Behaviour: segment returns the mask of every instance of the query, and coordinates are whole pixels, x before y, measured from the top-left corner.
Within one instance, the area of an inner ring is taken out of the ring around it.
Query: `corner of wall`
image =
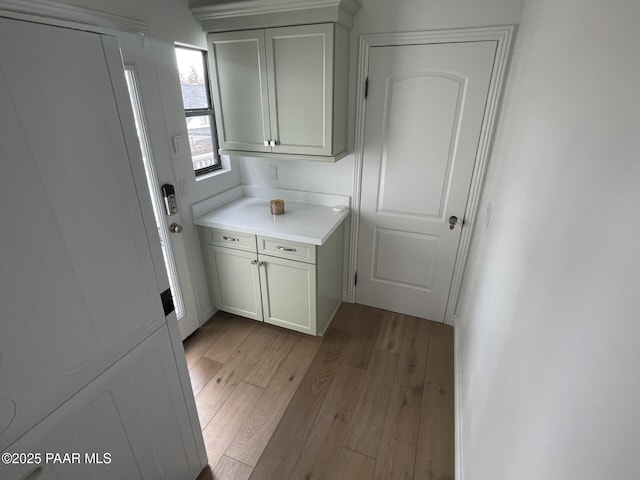
[[[462,413],[461,402],[461,379],[459,350],[459,331],[454,325],[454,430],[454,436],[455,440],[454,449],[454,456],[455,480],[464,480],[463,461],[463,454],[461,424],[461,417]]]

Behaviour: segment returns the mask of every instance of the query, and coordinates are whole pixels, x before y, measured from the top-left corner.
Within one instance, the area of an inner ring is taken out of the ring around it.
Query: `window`
[[[191,151],[193,166],[196,176],[203,175],[222,167],[218,153],[218,142],[216,133],[214,112],[212,107],[209,83],[206,52],[195,48],[176,46],[176,55],[187,127],[188,137]]]

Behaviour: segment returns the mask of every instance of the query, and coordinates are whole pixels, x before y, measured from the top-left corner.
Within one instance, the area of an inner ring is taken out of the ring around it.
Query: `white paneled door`
[[[493,41],[466,42],[374,47],[370,48],[363,160],[356,296],[356,302],[443,322],[473,172],[497,44]]]
[[[172,314],[163,306],[167,284],[155,228],[131,111],[127,96],[123,67],[117,40],[112,36],[0,18],[0,201],[3,207],[0,243],[0,452],[30,452],[27,447],[63,453],[74,445],[114,453],[112,469],[80,466],[70,474],[73,465],[56,468],[36,464],[19,471],[0,463],[0,479],[109,478],[180,479],[195,478],[200,469],[196,442],[201,434],[190,426],[187,409],[193,402],[189,386],[183,389],[178,368],[186,370],[183,358],[174,356],[172,344],[179,341],[164,317]]]
[[[110,37],[0,18],[0,198],[5,228],[0,231],[0,302],[3,321],[0,336],[0,418],[7,421],[0,422],[0,449],[23,433],[163,324],[165,319],[138,199],[109,69],[122,68],[116,40]],[[109,66],[106,54],[118,62]]]

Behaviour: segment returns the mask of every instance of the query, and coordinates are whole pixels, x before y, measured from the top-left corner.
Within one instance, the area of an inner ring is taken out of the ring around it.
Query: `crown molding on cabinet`
[[[143,35],[147,32],[149,25],[141,20],[109,13],[97,10],[67,4],[50,0],[0,0],[0,16],[38,21],[51,24],[59,24],[65,26],[78,27],[93,31],[100,30],[125,32]]]
[[[298,24],[332,22],[338,23],[350,29],[352,26],[353,16],[361,6],[360,0],[254,0],[232,1],[191,8],[193,15],[203,23],[204,30],[209,32],[230,30],[242,28],[262,28]],[[237,23],[229,23],[229,19],[235,19]]]
[[[192,8],[191,11],[198,20],[207,20],[228,17],[274,13],[282,13],[294,10],[305,10],[317,8],[336,7],[341,8],[353,15],[357,12],[361,5],[358,0],[247,0],[241,2],[237,1],[220,3],[199,7]]]

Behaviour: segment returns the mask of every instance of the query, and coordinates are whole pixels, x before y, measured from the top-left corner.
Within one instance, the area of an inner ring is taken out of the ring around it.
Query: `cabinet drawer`
[[[313,264],[316,264],[316,246],[311,244],[302,243],[282,240],[268,237],[258,236],[257,242],[258,252],[262,254],[295,260]]]
[[[205,228],[205,242],[210,245],[220,246],[255,252],[256,250],[256,235],[218,229]]]

